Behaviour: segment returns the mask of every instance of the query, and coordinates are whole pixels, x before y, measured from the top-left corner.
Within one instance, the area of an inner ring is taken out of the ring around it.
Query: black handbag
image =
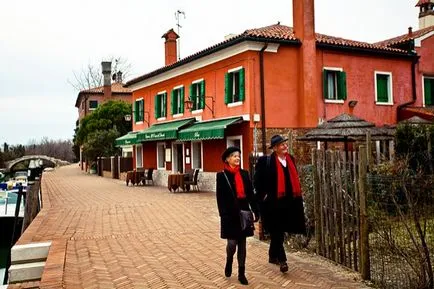
[[[250,208],[250,204],[249,206],[249,210],[241,210],[240,208],[239,216],[240,214],[240,218],[241,230],[243,231],[250,230],[248,229],[253,230],[255,229],[254,224],[254,220],[253,213]],[[225,172],[223,170],[223,173],[230,188],[234,196],[236,202],[238,203],[238,200],[234,191],[227,177]]]

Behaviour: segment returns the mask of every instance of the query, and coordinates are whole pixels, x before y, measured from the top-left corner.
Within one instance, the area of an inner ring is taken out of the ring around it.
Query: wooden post
[[[367,162],[369,166],[369,171],[371,171],[373,167],[374,163],[374,161],[372,153],[372,143],[371,134],[369,130],[366,134],[366,138],[367,156]]]
[[[431,130],[427,129],[427,144],[428,158],[429,166],[431,174],[434,173],[433,170],[432,155],[432,145],[430,131]]]
[[[290,154],[294,155],[292,154],[294,154],[293,149],[293,137],[292,130],[289,130],[288,135],[288,147]]]
[[[323,255],[321,243],[322,228],[321,219],[320,214],[321,216],[320,187],[320,182],[318,172],[321,172],[318,168],[318,150],[312,148],[312,166],[313,164],[312,170],[314,185],[314,207],[315,229],[315,237],[317,246],[316,247],[316,254]]]
[[[344,209],[343,211],[344,206],[343,185],[343,175],[341,163],[341,156],[347,154],[347,151],[341,154],[339,151],[336,151],[336,156],[337,160],[336,167],[336,172],[337,194],[336,193],[337,205],[338,221],[337,225],[339,241],[339,255],[340,263],[346,265],[345,255],[344,230],[345,226],[344,219]]]
[[[320,244],[321,248],[322,256],[326,256],[326,249],[325,247],[326,239],[325,220],[325,207],[324,203],[325,193],[325,172],[324,168],[325,164],[324,163],[325,155],[323,150],[319,150],[318,153],[318,175],[320,179],[319,194],[320,219],[321,235],[321,242]]]
[[[389,159],[392,163],[394,160],[395,153],[394,146],[394,142],[393,140],[389,140]]]
[[[353,205],[353,209],[352,213],[353,217],[353,258],[354,270],[359,271],[359,266],[358,259],[359,261],[360,242],[360,226],[359,217],[360,213],[359,206],[359,200],[358,177],[358,166],[357,164],[359,160],[357,156],[357,152],[353,151],[353,172],[352,177],[353,175],[353,194],[352,194],[354,202]]]
[[[368,280],[370,279],[370,269],[369,246],[369,235],[367,215],[367,189],[366,185],[367,181],[367,169],[366,148],[362,145],[359,152],[360,156],[359,167],[359,180],[358,187],[359,185],[360,203],[360,235],[361,243],[360,252],[361,256],[360,261],[360,271],[363,279]]]
[[[39,197],[40,181],[34,181],[36,182],[32,185],[30,187],[26,194],[25,210],[23,222],[22,227],[22,233],[23,233],[37,215],[39,210]]]
[[[335,176],[334,173],[334,159],[332,151],[328,150],[326,153],[326,173],[328,174],[327,181],[328,193],[326,194],[327,198],[326,205],[328,209],[328,229],[330,240],[329,246],[330,250],[329,252],[330,254],[329,258],[334,261],[337,261],[337,258],[335,244],[335,235],[336,213],[334,204],[335,188],[333,180]]]

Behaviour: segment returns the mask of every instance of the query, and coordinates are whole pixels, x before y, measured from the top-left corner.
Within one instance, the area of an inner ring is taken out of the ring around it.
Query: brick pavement
[[[290,269],[287,274],[281,274],[278,267],[267,263],[267,244],[254,238],[248,238],[246,270],[249,286],[243,286],[237,282],[236,260],[234,263],[234,275],[230,278],[225,278],[223,273],[225,260],[225,240],[219,239],[219,220],[214,193],[207,192],[195,193],[169,193],[167,189],[162,187],[126,187],[124,182],[85,174],[75,165],[60,168],[53,172],[44,173],[42,185],[44,208],[19,240],[19,244],[52,240],[53,242],[41,281],[30,283],[41,288],[337,288],[369,288],[364,285],[348,278],[356,276],[322,260],[303,253],[288,254],[288,262]],[[28,284],[9,286],[9,288],[25,288]]]

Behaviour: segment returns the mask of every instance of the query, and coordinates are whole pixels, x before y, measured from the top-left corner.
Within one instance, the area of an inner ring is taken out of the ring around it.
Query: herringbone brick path
[[[164,187],[126,187],[124,182],[85,174],[81,172],[77,166],[68,166],[44,174],[42,187],[44,208],[20,239],[19,243],[39,242],[49,240],[53,241],[43,276],[38,285],[42,288],[343,288],[368,288],[362,284],[351,280],[348,276],[355,276],[317,258],[301,253],[288,255],[290,270],[287,274],[281,274],[277,265],[268,264],[268,245],[254,238],[248,238],[246,273],[250,286],[243,286],[237,282],[236,260],[234,264],[234,275],[230,278],[224,277],[223,270],[225,259],[225,241],[219,238],[219,220],[214,193],[171,193]],[[20,288],[16,285],[9,288]]]

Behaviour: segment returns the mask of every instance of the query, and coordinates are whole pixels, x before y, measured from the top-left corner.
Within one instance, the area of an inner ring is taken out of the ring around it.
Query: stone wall
[[[270,140],[273,135],[279,134],[283,137],[288,138],[291,153],[293,154],[296,160],[297,165],[311,164],[311,148],[316,147],[316,143],[312,142],[298,141],[297,138],[304,135],[309,129],[302,129],[280,128],[266,128],[266,141],[267,155],[273,151],[269,148],[270,144]],[[258,129],[256,138],[257,144],[257,148],[258,152],[262,152],[262,133],[261,129]]]

